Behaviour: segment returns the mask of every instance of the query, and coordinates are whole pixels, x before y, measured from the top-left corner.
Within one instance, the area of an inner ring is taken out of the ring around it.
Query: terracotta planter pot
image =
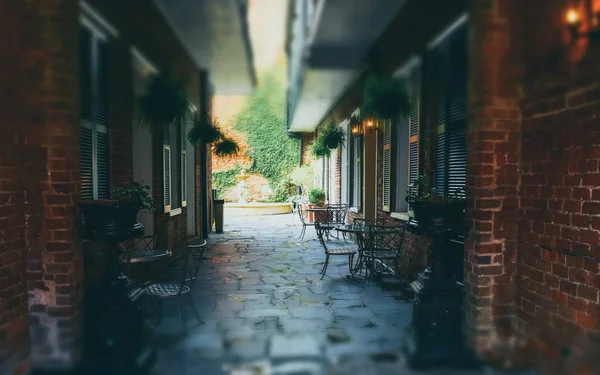
[[[317,212],[307,211],[306,214],[305,218],[307,219],[309,223],[314,223],[316,219],[323,223],[325,220],[326,216],[326,212]],[[308,209],[321,208],[326,208],[323,206],[317,206],[313,204],[309,203],[308,202],[307,207]]]

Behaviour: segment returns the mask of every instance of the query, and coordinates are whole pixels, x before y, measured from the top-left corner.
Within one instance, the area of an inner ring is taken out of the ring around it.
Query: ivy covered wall
[[[249,166],[245,172],[262,176],[272,192],[266,199],[263,195],[255,197],[249,196],[249,201],[286,201],[290,195],[295,194],[296,188],[290,181],[290,172],[299,165],[300,140],[289,137],[285,131],[286,84],[285,63],[282,62],[264,73],[259,79],[259,83],[254,93],[236,116],[231,119],[229,124],[221,124],[244,137],[244,145],[242,151],[250,162],[243,167]],[[215,178],[213,185],[218,191],[221,196],[226,196],[228,190],[235,188],[235,175],[240,171],[239,163],[233,160],[229,163],[220,160],[221,166],[226,165],[230,168],[214,173]]]

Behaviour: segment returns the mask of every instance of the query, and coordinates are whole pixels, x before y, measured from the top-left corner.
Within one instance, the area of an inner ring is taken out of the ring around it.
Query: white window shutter
[[[190,116],[189,116],[181,122],[181,177],[181,193],[182,207],[187,207],[187,136],[187,123],[191,121]]]
[[[163,125],[163,132],[163,186],[164,208],[164,212],[166,213],[170,212],[171,208],[171,149],[170,144],[169,125]]]
[[[392,124],[390,119],[384,121],[383,132],[383,201],[383,210],[389,212],[391,204],[390,205],[391,197],[391,156]]]

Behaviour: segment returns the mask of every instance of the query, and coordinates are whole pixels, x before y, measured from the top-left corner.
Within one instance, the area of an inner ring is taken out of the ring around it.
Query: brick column
[[[0,45],[0,115],[3,120],[0,129],[0,373],[10,375],[25,374],[28,370],[29,341],[25,243],[25,224],[23,210],[22,170],[21,165],[23,126],[26,120],[23,103],[28,94],[20,89],[27,74],[23,62],[27,60],[28,49],[22,47],[27,40],[21,29],[25,24],[26,9],[21,2],[7,1],[0,3],[0,31],[3,41]]]
[[[507,321],[512,323],[516,290],[515,282],[519,196],[520,112],[518,103],[520,78],[513,36],[518,35],[513,28],[520,23],[515,19],[518,0],[471,0],[470,9],[469,103],[467,185],[469,192],[468,212],[470,220],[470,232],[465,245],[466,329],[471,343],[479,352],[488,349],[496,334],[499,324]]]
[[[79,84],[78,73],[79,55],[78,51],[79,5],[77,0],[57,0],[41,4],[37,2],[27,3],[32,26],[22,25],[19,33],[29,29],[32,35],[32,43],[23,46],[40,58],[28,63],[30,79],[23,83],[31,99],[28,110],[34,115],[25,123],[23,177],[28,271],[28,283],[33,367],[53,369],[69,369],[79,361],[80,355],[82,263],[81,245],[77,231],[78,219],[76,203],[79,198],[79,170],[80,166],[79,135]]]

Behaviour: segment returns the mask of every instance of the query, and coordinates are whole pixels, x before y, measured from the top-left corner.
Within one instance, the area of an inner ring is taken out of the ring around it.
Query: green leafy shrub
[[[226,190],[237,185],[237,181],[236,176],[242,172],[242,166],[238,164],[233,168],[225,171],[213,172],[212,179],[212,187],[216,190],[219,197],[223,196]]]
[[[272,195],[269,200],[269,202],[289,202],[289,197],[295,195],[297,190],[297,185],[292,182],[290,178],[286,178],[276,185]]]
[[[318,188],[314,188],[309,191],[309,203],[320,207],[325,205],[326,195],[325,191],[322,189]]]

